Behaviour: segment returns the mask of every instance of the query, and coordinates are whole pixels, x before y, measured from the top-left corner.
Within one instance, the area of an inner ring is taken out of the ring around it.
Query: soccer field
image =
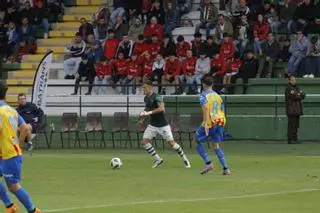
[[[225,213],[290,213],[319,212],[320,206],[320,153],[319,144],[290,145],[273,143],[263,143],[225,142],[223,147],[232,171],[232,176],[228,177],[222,176],[218,162],[215,158],[215,171],[203,176],[199,174],[204,165],[194,150],[186,150],[192,164],[192,169],[185,169],[179,157],[172,150],[166,150],[162,155],[165,161],[161,168],[151,169],[152,162],[149,155],[143,150],[129,150],[125,149],[113,150],[36,150],[31,157],[26,153],[24,158],[23,179],[22,183],[32,196],[35,203],[45,212],[86,213],[181,213],[210,213],[214,212]],[[124,163],[123,169],[115,170],[110,169],[109,162],[112,157],[120,157]]]

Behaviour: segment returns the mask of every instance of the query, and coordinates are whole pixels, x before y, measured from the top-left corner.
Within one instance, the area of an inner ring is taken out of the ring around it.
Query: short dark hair
[[[82,35],[78,32],[76,33],[75,34],[76,37],[78,37]]]
[[[177,42],[181,42],[185,40],[183,35],[179,35],[177,38]]]
[[[203,76],[201,80],[202,84],[204,84],[206,86],[213,86],[214,80],[212,76],[210,75],[207,75]]]
[[[4,100],[6,98],[6,94],[8,90],[8,85],[7,87],[6,83],[0,82],[0,100]]]
[[[144,38],[144,36],[140,34],[139,36],[138,34],[138,40],[143,40]]]
[[[23,96],[26,97],[26,94],[24,93],[19,93],[18,96],[18,98]]]

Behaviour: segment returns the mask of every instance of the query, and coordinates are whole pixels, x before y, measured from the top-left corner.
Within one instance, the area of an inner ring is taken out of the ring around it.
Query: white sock
[[[146,149],[146,150],[152,157],[154,161],[157,161],[161,159],[160,157],[156,152],[152,145],[152,144],[149,143],[142,146]]]
[[[184,152],[181,146],[177,143],[175,143],[172,148],[176,151],[183,160],[186,161],[188,160],[185,154],[184,153]]]

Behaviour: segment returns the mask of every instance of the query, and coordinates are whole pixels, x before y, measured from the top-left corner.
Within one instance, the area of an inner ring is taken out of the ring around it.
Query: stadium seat
[[[75,148],[76,146],[77,141],[80,148],[81,147],[80,142],[78,127],[78,114],[76,113],[63,113],[61,119],[61,128],[59,132],[58,132],[60,135],[62,148],[64,148],[64,142],[63,135],[67,133],[68,135],[68,148],[70,148],[70,133],[75,133],[74,146]],[[52,137],[55,132],[54,130],[51,130],[50,137],[50,145],[52,141]]]
[[[199,125],[202,121],[202,116],[199,114],[191,114],[191,116],[189,118],[189,123],[188,128],[184,131],[181,132],[183,133],[187,133],[189,138],[189,145],[191,149],[192,147],[192,143],[193,139],[192,137],[195,133],[197,129],[199,126]]]
[[[90,133],[94,134],[93,135],[93,141],[95,141],[95,133],[100,133],[101,135],[100,147],[101,149],[103,144],[105,148],[106,146],[104,135],[104,131],[102,123],[102,113],[100,112],[88,112],[86,118],[86,122],[84,130],[81,132],[84,133],[86,142],[87,148],[89,148],[88,135]],[[95,147],[95,142],[94,144],[94,149]]]
[[[51,145],[48,139],[48,135],[46,129],[47,126],[46,121],[46,115],[45,115],[37,122],[36,127],[35,133],[36,135],[35,142],[36,140],[35,146],[37,146],[39,141],[38,139],[39,139],[38,135],[44,135],[46,144],[48,149],[49,147],[50,149],[50,145]]]
[[[130,147],[132,147],[132,145],[130,135],[130,127],[129,114],[126,112],[115,112],[113,118],[113,129],[112,127],[111,134],[112,138],[113,148],[115,148],[115,134],[118,133],[119,133],[120,137],[120,148],[122,145],[122,137],[121,133],[127,133],[127,136],[125,146],[126,146],[129,139]]]
[[[181,17],[181,20],[185,19],[189,19],[192,20],[194,26],[195,26],[200,23],[200,11],[192,11],[186,14]]]
[[[146,117],[144,120],[143,124],[141,125],[137,125],[136,128],[135,133],[136,131],[137,139],[137,144],[139,148],[140,146],[140,134],[143,134],[149,123],[149,117]]]

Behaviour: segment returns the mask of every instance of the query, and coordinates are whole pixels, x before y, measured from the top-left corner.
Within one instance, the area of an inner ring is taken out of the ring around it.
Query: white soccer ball
[[[112,158],[110,164],[112,169],[120,169],[123,164],[120,158],[116,157],[117,158]]]

